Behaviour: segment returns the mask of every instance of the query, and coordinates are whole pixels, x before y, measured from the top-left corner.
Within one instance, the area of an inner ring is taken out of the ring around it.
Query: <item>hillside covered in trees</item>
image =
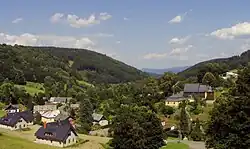
[[[243,67],[247,66],[250,60],[250,50],[248,50],[239,55],[230,57],[228,58],[224,58],[214,59],[202,62],[194,65],[183,71],[179,73],[178,74],[183,77],[187,78],[190,77],[194,77],[200,74],[203,76],[205,72],[210,72],[218,74],[222,74],[228,71],[235,69],[239,69]],[[198,77],[199,79],[199,76]]]
[[[13,81],[18,84],[26,83],[24,81],[40,82],[44,82],[44,78],[47,76],[50,76],[56,79],[61,79],[65,77],[74,77],[78,80],[84,80],[91,83],[116,83],[133,81],[139,79],[143,78],[146,74],[135,68],[127,65],[121,62],[111,58],[105,55],[101,54],[91,51],[83,49],[70,49],[66,48],[46,47],[35,47],[21,46],[17,45],[13,46],[2,44],[0,47],[0,82],[7,78]]]

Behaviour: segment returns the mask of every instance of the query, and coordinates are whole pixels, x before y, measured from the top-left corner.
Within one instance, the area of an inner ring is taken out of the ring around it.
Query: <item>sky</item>
[[[250,49],[250,0],[244,0],[239,1],[231,0],[209,0],[205,1],[197,0],[96,0],[40,0],[10,0],[6,1],[1,1],[0,18],[0,43],[39,46],[51,46],[75,48],[84,48],[105,54],[113,58],[138,68],[167,68],[179,66],[189,66],[199,62],[215,58],[228,57],[234,55],[238,55],[244,51]]]

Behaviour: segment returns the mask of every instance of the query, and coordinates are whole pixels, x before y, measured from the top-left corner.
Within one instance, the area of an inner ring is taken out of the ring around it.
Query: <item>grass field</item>
[[[33,142],[35,139],[34,132],[35,134],[36,130],[41,126],[36,125],[30,126],[30,130],[28,131],[12,131],[0,128],[0,134],[2,134],[2,136],[0,136],[0,142],[5,142],[7,143],[3,144],[0,143],[0,149],[59,149],[59,148],[46,145],[37,144]],[[89,140],[88,142],[72,147],[67,147],[67,149],[101,149],[102,147],[101,143],[102,144],[105,144],[111,139],[106,137],[90,136],[86,135],[78,134],[80,139],[83,140]]]
[[[160,149],[189,149],[189,146],[183,143],[173,143],[171,142],[169,143],[165,146]]]
[[[27,84],[25,85],[15,85],[15,86],[20,88],[23,87],[29,94],[33,95],[40,92],[43,93],[44,93],[44,89],[43,84],[31,82],[27,82]]]
[[[1,110],[0,111],[0,117],[4,116],[5,114],[5,112]]]
[[[3,142],[1,143],[0,144],[0,148],[3,149],[58,149],[60,148],[45,145],[39,144],[39,145],[30,141],[28,141],[28,140],[17,137],[11,136],[4,134],[2,135],[0,135],[0,142]]]

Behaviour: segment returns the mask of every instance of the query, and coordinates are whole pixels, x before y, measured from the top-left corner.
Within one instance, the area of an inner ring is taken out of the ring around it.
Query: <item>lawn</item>
[[[173,143],[171,142],[169,143],[165,146],[160,149],[189,149],[189,146],[183,143]]]
[[[3,136],[0,136],[0,142],[5,142],[7,143],[3,144],[0,143],[0,149],[24,149],[28,148],[33,149],[58,149],[60,148],[45,145],[37,144],[33,142],[35,139],[34,133],[35,133],[40,126],[36,125],[32,125],[34,126],[30,126],[30,130],[28,131],[12,131],[5,129],[1,129],[0,127],[0,134],[3,134]],[[78,134],[80,139],[83,140],[89,140],[88,142],[72,147],[67,147],[67,149],[100,149],[102,148],[101,144],[106,144],[111,138],[104,137],[92,136],[80,134]]]
[[[15,86],[20,88],[23,87],[29,94],[33,95],[40,92],[43,93],[44,93],[44,89],[43,84],[31,82],[27,82],[27,84],[25,85],[15,85]]]
[[[20,138],[12,136],[7,135],[3,134],[5,135],[0,135],[0,142],[3,142],[1,143],[0,144],[0,149],[59,149],[59,148],[46,145],[33,143],[33,142]]]
[[[5,114],[6,113],[2,110],[0,110],[0,117],[4,116]]]

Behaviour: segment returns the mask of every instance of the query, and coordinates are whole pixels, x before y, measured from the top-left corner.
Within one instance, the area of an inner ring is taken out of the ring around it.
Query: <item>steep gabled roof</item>
[[[176,94],[171,95],[173,96],[167,97],[166,101],[171,102],[177,102],[185,100],[187,100],[187,98],[182,95],[184,95],[183,91],[180,92]]]
[[[22,111],[24,112],[19,112],[7,114],[7,116],[0,118],[0,124],[9,126],[13,127],[18,121],[19,120],[22,118],[28,123],[28,122],[32,122],[33,120],[33,116],[31,111]]]
[[[42,127],[39,128],[35,134],[36,137],[40,139],[44,139],[54,141],[65,142],[67,138],[69,133],[71,133],[71,130],[77,137],[77,134],[75,130],[68,120],[67,119],[65,120],[56,122],[48,123],[46,124],[46,128]],[[48,133],[52,134],[51,136],[47,136],[44,134]]]
[[[5,110],[13,110],[11,109],[15,110],[19,108],[19,105],[17,103],[16,105],[10,104],[11,105],[7,105],[4,109]]]
[[[101,114],[94,113],[92,114],[93,120],[100,122],[99,121],[102,119],[103,115]]]
[[[202,85],[198,83],[194,84],[185,84],[184,89],[184,93],[199,93],[206,92],[212,89],[211,88],[211,87],[206,85]]]

